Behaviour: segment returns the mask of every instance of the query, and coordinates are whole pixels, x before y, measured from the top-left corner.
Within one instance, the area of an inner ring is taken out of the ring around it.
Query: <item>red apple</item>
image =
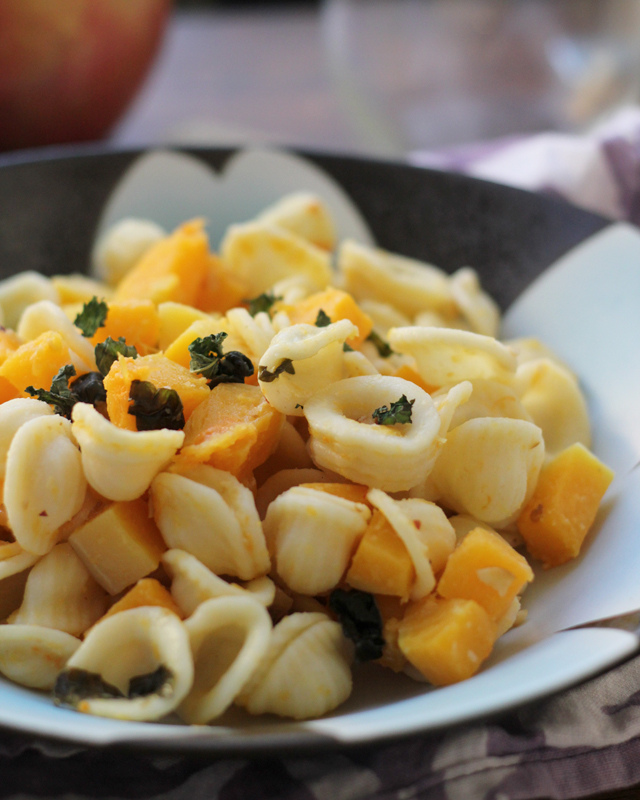
[[[95,140],[104,136],[120,117],[134,96],[149,68],[159,45],[171,7],[171,0],[0,0],[0,150],[67,142]]]

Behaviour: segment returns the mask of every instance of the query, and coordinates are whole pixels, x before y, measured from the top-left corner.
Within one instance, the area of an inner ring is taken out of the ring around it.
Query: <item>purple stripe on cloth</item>
[[[618,137],[603,141],[602,148],[614,176],[619,189],[621,202],[627,219],[636,224],[640,224],[640,130],[637,139],[631,140],[622,137]]]

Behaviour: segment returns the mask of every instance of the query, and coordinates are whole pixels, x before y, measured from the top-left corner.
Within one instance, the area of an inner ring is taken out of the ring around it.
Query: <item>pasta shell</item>
[[[352,687],[351,663],[352,649],[342,633],[341,626],[322,613],[310,612],[297,612],[284,618],[274,627],[266,655],[253,677],[236,701],[252,714],[273,713],[280,716],[298,719],[318,717],[334,709],[349,697]]]
[[[40,416],[51,416],[55,413],[49,404],[33,398],[15,398],[0,404],[0,480],[4,480],[6,472],[6,459],[9,447],[15,434],[22,425],[30,420]]]
[[[437,504],[418,498],[406,498],[395,501],[402,512],[413,524],[417,530],[417,538],[426,545],[429,559],[433,572],[438,575],[444,567],[449,556],[454,550],[457,540],[455,530],[443,510]]]
[[[503,418],[479,418],[469,420],[450,432],[430,476],[440,492],[442,505],[462,514],[467,514],[498,528],[509,523],[533,492],[545,454],[542,432],[535,424],[526,421]]]
[[[50,279],[37,272],[28,270],[0,281],[0,312],[3,318],[2,324],[12,330],[16,329],[23,311],[29,306],[42,300],[57,303],[59,299],[57,290]]]
[[[171,549],[163,555],[162,562],[171,579],[171,594],[185,617],[189,616],[205,601],[213,598],[229,596],[245,597],[249,595],[264,606],[268,606],[273,602],[275,595],[275,583],[265,576],[249,581],[245,587],[235,583],[230,583],[216,575],[190,553],[177,549]]]
[[[258,363],[269,346],[275,334],[269,315],[265,312],[261,312],[252,317],[245,308],[235,308],[228,311],[226,317],[228,328],[226,332],[239,340],[242,344],[238,349],[249,357],[254,363]],[[227,351],[232,348],[225,346]]]
[[[108,603],[106,592],[97,584],[69,543],[62,543],[57,545],[34,565],[27,579],[22,603],[19,609],[8,618],[10,623],[25,625],[37,625],[64,631],[73,635],[80,635],[98,620],[106,610]]]
[[[292,487],[305,483],[327,481],[331,480],[324,471],[314,468],[292,468],[278,471],[269,477],[260,487],[257,492],[256,505],[261,519],[265,518],[269,505],[276,497]]]
[[[364,532],[371,514],[367,506],[319,490],[298,486],[290,489],[277,497],[269,506],[264,522],[264,529],[277,572],[286,585],[295,592],[308,595],[316,595],[331,590],[341,581],[359,540]]]
[[[476,271],[468,267],[463,267],[455,272],[450,279],[450,287],[453,298],[462,316],[474,332],[492,337],[497,337],[500,324],[500,309],[493,299],[483,291]]]
[[[14,682],[27,687],[42,690],[52,690],[58,675],[68,660],[81,644],[80,639],[62,631],[36,625],[10,625],[0,625],[0,672]]]
[[[229,473],[204,465],[175,471],[160,473],[151,484],[151,498],[154,517],[168,547],[185,550],[198,558],[202,563],[216,574],[235,576],[247,580],[266,574],[270,567],[269,555],[252,493]]]
[[[414,567],[416,575],[411,592],[411,600],[418,600],[433,591],[436,583],[430,559],[429,545],[421,535],[415,522],[406,512],[410,510],[412,506],[402,505],[402,501],[396,501],[383,492],[377,489],[371,489],[367,495],[368,501],[376,508],[382,512],[406,547]]]
[[[256,217],[256,221],[271,225],[282,227],[307,240],[316,246],[326,250],[332,250],[336,242],[336,233],[334,223],[329,208],[318,196],[308,192],[293,192],[285,196],[268,207]]]
[[[312,458],[317,465],[335,472],[351,481],[393,492],[407,490],[423,481],[430,471],[442,443],[439,434],[441,420],[430,396],[414,383],[398,378],[384,376],[360,376],[346,379],[325,387],[306,402],[304,412],[308,422],[311,436],[309,445]],[[372,413],[379,408],[397,401],[403,395],[413,402],[411,424],[379,425],[369,423]]]
[[[74,367],[79,374],[96,370],[94,348],[89,339],[84,337],[58,305],[48,300],[42,300],[27,307],[21,317],[17,330],[18,335],[25,341],[30,341],[36,338],[41,334],[50,331],[54,331],[60,334],[70,351]]]
[[[56,682],[54,696],[58,704],[70,705],[81,712],[112,718],[144,721],[160,719],[173,711],[187,695],[193,683],[193,664],[186,627],[173,612],[159,606],[145,606],[122,611],[104,618],[89,631],[83,642],[70,659]],[[98,677],[103,685],[89,684],[92,674]]]
[[[92,254],[92,269],[93,273],[110,285],[115,286],[151,246],[167,235],[165,230],[155,222],[149,220],[134,218],[124,218],[107,229],[97,241]]]
[[[453,411],[448,429],[454,428],[470,419],[481,417],[505,417],[513,419],[521,419],[531,422],[532,418],[521,402],[515,389],[497,381],[479,379],[471,382],[467,382],[472,389],[470,395],[464,402],[457,404]],[[432,395],[436,406],[440,408],[442,398],[450,394],[450,391],[440,390]]]
[[[342,379],[347,375],[344,358],[343,345],[350,336],[358,333],[357,326],[345,319],[323,327],[301,323],[285,328],[277,334],[260,360],[258,371],[258,381],[264,395],[269,403],[284,414],[301,416],[306,400],[328,384]]]
[[[155,475],[165,468],[184,441],[184,432],[179,430],[128,431],[117,427],[104,418],[92,405],[77,402],[72,411],[72,431],[80,446],[82,454],[82,464],[88,483],[101,495],[109,499],[119,501],[133,500],[142,495],[149,486]]]
[[[210,599],[200,605],[185,623],[189,636],[194,662],[194,678],[193,687],[178,709],[179,715],[187,722],[194,724],[205,724],[218,717],[229,707],[254,673],[267,650],[272,626],[270,617],[263,605],[250,597],[228,597]]]
[[[83,471],[81,455],[72,438],[71,424],[60,415],[45,415],[34,418],[23,424],[14,435],[7,453],[4,500],[10,527],[16,539],[25,550],[37,554],[47,553],[59,538],[59,528],[81,509],[84,501],[87,485]]]
[[[229,226],[220,246],[220,255],[242,285],[246,287],[248,297],[258,296],[268,290],[279,281],[291,276],[301,275],[307,278],[314,286],[315,290],[325,289],[331,280],[330,256],[327,252],[311,244],[301,237],[281,227],[260,222],[250,222],[242,224]]]
[[[418,370],[422,378],[431,386],[441,387],[468,380],[481,379],[493,379],[508,383],[512,381],[516,367],[516,358],[510,349],[492,337],[466,331],[448,328],[424,327],[413,326],[391,329],[388,334],[389,342],[394,351],[412,356],[416,361]]]

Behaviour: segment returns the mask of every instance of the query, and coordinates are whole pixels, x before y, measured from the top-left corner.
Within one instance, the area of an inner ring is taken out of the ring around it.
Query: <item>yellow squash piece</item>
[[[517,521],[517,526],[532,556],[542,561],[545,567],[557,566],[577,556],[580,551],[584,540],[595,518],[601,501],[614,476],[613,471],[605,465],[582,444],[577,443],[568,447],[543,466],[533,495],[522,511]]]
[[[355,502],[370,505],[367,499],[367,495],[370,487],[359,484],[325,482],[313,482],[301,484],[302,488],[309,488],[326,492],[339,497]]]
[[[161,351],[165,351],[169,346],[195,322],[209,320],[209,315],[205,312],[184,304],[168,301],[158,305],[159,329],[159,337],[158,346]]]
[[[259,388],[248,384],[230,383],[219,385],[212,390],[207,398],[193,413],[185,426],[185,438],[181,453],[181,457],[225,470],[240,478],[246,475],[265,461],[277,445],[285,417],[266,401]]]
[[[153,520],[149,515],[147,501],[140,499],[124,502],[115,502],[90,519],[69,537],[69,542],[94,578],[110,595],[115,595],[157,569],[162,554],[167,548]]]
[[[437,593],[444,598],[461,598],[475,601],[485,609],[492,619],[497,620],[505,614],[515,597],[533,577],[533,573],[526,559],[498,534],[478,526],[468,533],[449,557],[437,586]]]
[[[159,315],[155,304],[150,300],[127,300],[109,302],[107,315],[104,326],[98,328],[91,341],[94,346],[110,337],[115,340],[123,337],[127,344],[135,347],[139,355],[145,355],[157,349],[160,331]]]
[[[404,600],[408,600],[415,578],[415,568],[406,547],[384,515],[376,509],[373,514],[355,552],[345,578],[346,582],[354,588],[375,594],[396,596]]]
[[[192,374],[189,370],[167,358],[162,354],[152,354],[134,359],[121,357],[112,366],[104,381],[107,397],[107,411],[111,422],[118,427],[133,431],[137,430],[136,417],[128,413],[131,402],[129,398],[132,380],[149,381],[157,388],[172,388],[178,393],[183,405],[185,420],[189,419],[195,408],[209,396],[210,391],[205,378]]]
[[[398,629],[398,647],[412,665],[431,683],[436,686],[450,685],[473,676],[491,653],[496,637],[496,625],[482,606],[472,600],[456,598],[451,600],[430,596],[409,605]]]
[[[289,305],[282,303],[277,303],[275,309],[286,312],[292,324],[304,323],[314,325],[320,311],[327,315],[332,323],[343,319],[349,319],[358,328],[359,334],[346,340],[351,347],[358,347],[370,334],[373,327],[373,321],[357,304],[351,295],[339,289],[330,287],[322,291],[315,293],[297,303]]]
[[[170,235],[162,239],[148,249],[131,271],[126,274],[116,288],[114,299],[117,301],[128,300],[150,299],[156,304],[168,301],[173,301],[195,306],[208,278],[210,257],[208,240],[202,220],[193,220],[182,225]]]

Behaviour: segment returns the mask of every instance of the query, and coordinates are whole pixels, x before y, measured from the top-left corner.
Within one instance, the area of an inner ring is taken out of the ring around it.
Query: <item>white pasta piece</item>
[[[433,572],[437,574],[443,569],[449,556],[453,551],[457,542],[456,534],[453,527],[443,510],[437,504],[418,498],[404,498],[396,501],[404,515],[409,518],[417,529],[417,536],[427,547],[429,559]]]
[[[176,614],[162,607],[146,606],[118,612],[103,619],[90,630],[81,645],[72,656],[56,682],[54,697],[59,704],[70,705],[81,712],[112,718],[145,721],[161,719],[176,709],[190,690],[193,682],[193,664],[186,627]],[[81,677],[98,675],[114,696],[107,696],[98,688],[94,697],[84,694]]]
[[[544,358],[550,359],[565,369],[569,369],[568,365],[563,362],[560,358],[548,345],[533,337],[523,337],[504,341],[504,344],[515,354],[518,366],[528,361]]]
[[[249,580],[267,573],[271,565],[262,528],[252,493],[231,474],[205,465],[160,473],[151,484],[151,499],[154,517],[168,547],[185,550],[195,556],[206,566],[218,575],[229,575]]]
[[[516,367],[516,358],[506,346],[491,337],[457,329],[413,326],[409,327],[390,329],[388,336],[390,345],[395,351],[412,356],[416,362],[418,370],[425,382],[432,386],[441,387],[467,380],[482,379],[493,379],[508,383],[512,381]]]
[[[228,311],[226,317],[228,328],[226,332],[232,334],[242,342],[237,349],[247,355],[254,363],[258,363],[269,346],[275,334],[269,315],[265,312],[261,312],[252,317],[245,308],[235,308]],[[234,348],[225,346],[225,352]]]
[[[450,286],[453,298],[461,314],[470,326],[471,330],[477,333],[493,337],[498,335],[500,324],[500,310],[497,304],[487,293],[483,291],[476,271],[469,267],[463,267],[455,272],[450,279]]]
[[[280,470],[272,475],[257,489],[256,505],[260,518],[264,520],[269,505],[278,496],[287,490],[302,483],[327,482],[331,479],[321,469],[313,468],[292,468]]]
[[[9,622],[16,624],[38,625],[63,631],[75,635],[81,635],[105,613],[108,603],[107,594],[94,580],[69,543],[62,543],[57,545],[33,566],[27,580],[22,603],[19,609],[9,617]]]
[[[296,274],[283,279],[274,283],[270,290],[274,297],[279,299],[283,303],[287,305],[296,303],[306,298],[317,291],[316,283],[305,275]],[[289,324],[288,317],[284,311],[277,311],[272,321],[277,331]]]
[[[408,316],[402,313],[389,303],[378,300],[364,298],[359,301],[360,309],[372,319],[374,330],[385,339],[389,329],[395,327],[402,327],[411,325],[412,321]]]
[[[315,595],[329,591],[338,585],[347,569],[353,553],[366,528],[371,512],[365,504],[354,502],[316,489],[297,486],[279,495],[269,506],[264,522],[265,534],[277,573],[290,589],[300,594]]]
[[[0,307],[3,319],[2,323],[5,327],[15,330],[24,311],[29,306],[42,300],[57,304],[59,300],[58,292],[51,280],[43,275],[34,271],[25,271],[0,281]]]
[[[319,247],[326,250],[332,250],[336,243],[336,234],[335,227],[331,213],[327,205],[315,194],[301,191],[288,194],[265,209],[255,218],[258,222],[283,227]]]
[[[464,381],[446,390],[442,390],[438,393],[433,393],[432,398],[441,420],[439,435],[445,437],[452,424],[452,422],[459,407],[467,404],[473,392],[473,384],[468,381]]]
[[[260,360],[258,371],[259,386],[268,402],[284,414],[302,417],[304,405],[308,398],[326,385],[343,379],[346,375],[343,345],[349,337],[358,333],[357,326],[345,319],[322,327],[300,323],[284,329],[274,336],[269,347]]]
[[[0,404],[0,480],[4,480],[6,472],[6,459],[10,444],[15,434],[21,426],[30,420],[42,416],[51,416],[55,413],[49,404],[33,398],[15,398]]]
[[[81,642],[79,638],[65,632],[36,625],[8,625],[0,625],[0,672],[14,682],[27,687],[40,690],[51,690],[54,686],[57,676],[73,653],[77,650]]]
[[[449,433],[431,474],[432,479],[440,491],[442,505],[458,512],[470,515],[499,529],[515,518],[534,490],[545,453],[542,430],[528,421],[503,418],[476,418],[459,425]]]
[[[48,300],[42,300],[27,307],[22,314],[17,329],[18,335],[25,341],[33,340],[43,333],[50,331],[58,332],[69,349],[73,365],[79,374],[96,370],[94,347],[91,343],[69,319],[61,307]]]
[[[185,623],[189,635],[194,664],[194,679],[192,689],[178,708],[178,714],[187,722],[193,724],[205,724],[219,717],[232,703],[254,673],[265,655],[269,644],[272,625],[269,615],[263,605],[246,595],[242,597],[222,597],[204,601]]]
[[[352,687],[351,665],[353,649],[343,635],[340,625],[322,613],[308,612],[297,612],[283,618],[273,629],[267,653],[253,677],[236,701],[252,714],[273,713],[280,716],[301,719],[318,717],[334,709],[349,697]]]
[[[411,506],[401,506],[402,501],[396,501],[383,492],[377,489],[371,489],[367,495],[368,501],[384,515],[406,547],[414,567],[416,575],[411,592],[411,600],[418,600],[433,591],[436,583],[430,557],[428,542],[423,539],[419,530],[412,517],[408,516],[406,512],[410,510]]]
[[[363,352],[356,350],[344,352],[344,363],[346,371],[346,377],[355,377],[367,375],[378,375],[382,373],[376,366]]]
[[[452,416],[448,429],[452,429],[470,419],[481,417],[504,417],[533,421],[531,416],[521,402],[515,389],[497,381],[491,380],[478,379],[468,383],[472,388],[472,393],[466,401],[457,405]],[[447,395],[449,390],[440,389],[432,395],[437,407],[440,407],[441,399]]]
[[[99,279],[114,287],[138,261],[151,246],[167,235],[165,230],[155,222],[149,220],[136,218],[124,218],[113,225],[100,236],[95,245],[92,255],[92,271]]]
[[[229,226],[220,246],[220,256],[245,288],[249,297],[255,297],[268,290],[279,281],[294,275],[303,275],[313,284],[315,292],[326,288],[332,280],[330,256],[327,252],[311,244],[301,237],[281,227],[258,222],[250,222],[242,224]]]
[[[425,310],[436,311],[450,318],[455,317],[457,311],[452,295],[448,276],[443,270],[424,262],[358,243],[352,240],[344,240],[338,254],[338,268],[342,276],[343,288],[359,301],[371,300],[389,304],[402,314],[411,319],[418,313]]]
[[[265,576],[250,581],[245,587],[235,583],[230,583],[216,575],[194,556],[184,550],[172,549],[165,552],[162,557],[162,562],[171,579],[171,593],[184,617],[190,616],[200,604],[207,600],[218,597],[251,595],[259,602],[266,606],[270,605],[275,595],[275,586],[271,580]]]
[[[308,453],[305,440],[295,426],[285,418],[283,424],[277,446],[267,461],[255,471],[258,484],[263,483],[271,475],[285,469],[300,469],[313,468],[313,463]]]
[[[516,596],[503,616],[497,620],[497,638],[501,636],[513,627],[517,626],[521,613],[521,601],[520,597]]]
[[[82,465],[88,482],[98,493],[109,499],[119,501],[133,500],[142,495],[149,486],[155,475],[165,468],[184,441],[184,431],[164,429],[148,431],[130,431],[119,428],[111,423],[92,406],[85,403],[76,403],[72,411],[72,431],[80,446],[82,455]]]
[[[27,421],[14,435],[8,450],[6,461],[6,476],[4,488],[4,502],[10,527],[16,539],[25,550],[40,555],[48,552],[58,540],[60,527],[74,516],[82,507],[87,487],[87,483],[83,472],[81,454],[71,435],[71,422],[58,415],[42,415]]]
[[[578,383],[571,372],[549,358],[532,359],[519,366],[516,375],[516,383],[520,391],[522,405],[531,416],[533,422],[542,429],[545,442],[545,448],[548,455],[554,455],[571,445],[578,442],[589,448],[591,443],[591,432],[587,405]]]
[[[439,434],[441,420],[430,396],[414,383],[398,378],[384,376],[363,376],[346,379],[328,386],[314,395],[305,405],[304,412],[308,422],[311,436],[309,445],[312,458],[317,465],[335,472],[351,481],[393,492],[407,490],[423,481],[430,471],[442,443]],[[399,400],[403,395],[413,402],[411,424],[378,425],[373,423],[371,416],[375,410]]]
[[[459,317],[452,318],[448,317],[446,318],[441,314],[434,311],[424,311],[417,314],[413,320],[413,325],[423,327],[435,327],[454,328],[462,330],[469,330],[469,326]]]

